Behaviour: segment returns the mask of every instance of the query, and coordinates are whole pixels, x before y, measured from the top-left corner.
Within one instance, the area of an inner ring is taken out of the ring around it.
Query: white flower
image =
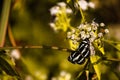
[[[72,41],[73,44],[77,44],[77,41],[75,40]]]
[[[94,26],[98,27],[99,25],[99,24],[93,21],[91,24],[93,26]]]
[[[72,29],[72,33],[75,33],[77,31],[74,29]]]
[[[84,40],[84,39],[88,37],[85,32],[86,31],[81,31],[80,34],[80,38]]]
[[[81,9],[83,10],[87,10],[88,9],[88,5],[87,1],[83,0],[79,0],[81,1],[78,1],[78,3]]]
[[[93,36],[94,34],[93,30],[92,32],[91,30],[90,35]]]
[[[25,80],[33,80],[33,77],[29,75],[27,75],[26,77],[25,75]]]
[[[56,77],[52,77],[51,80],[57,80],[57,78]]]
[[[67,8],[66,11],[66,13],[71,14],[72,12],[73,11],[69,8]]]
[[[103,33],[98,33],[98,37],[102,37],[103,35]]]
[[[85,31],[81,31],[80,34],[80,35],[84,35],[85,33]]]
[[[93,42],[95,39],[95,37],[91,37],[90,39],[89,37],[90,42]]]
[[[71,32],[67,32],[67,38],[70,39],[72,34]]]
[[[89,2],[88,5],[90,8],[95,8],[95,4],[93,2]]]
[[[91,31],[91,26],[87,27],[87,30],[88,32]]]
[[[86,38],[89,38],[91,36],[88,34],[87,33]]]
[[[100,26],[103,27],[106,25],[104,23],[100,23]]]
[[[72,34],[71,37],[72,40],[76,39],[75,38],[75,34]]]
[[[91,54],[89,55],[94,56],[95,55],[95,51],[93,46],[90,42],[90,52]]]
[[[65,77],[65,80],[71,80],[71,76],[68,72]]]
[[[61,70],[60,75],[57,80],[70,80],[71,76],[70,74],[64,71],[62,71]]]
[[[11,57],[15,58],[16,59],[20,59],[20,53],[17,49],[13,49],[11,52]]]
[[[61,71],[60,74],[60,76],[65,76],[67,73],[65,71]]]
[[[83,40],[88,37],[84,34],[82,34],[81,37],[82,41]]]
[[[60,8],[57,6],[55,6],[51,8],[50,11],[51,15],[55,15],[59,12]]]
[[[62,7],[66,7],[66,3],[64,2],[60,2],[58,3],[57,4],[57,5]]]
[[[109,33],[109,30],[107,29],[103,30],[106,32],[104,33]]]
[[[97,37],[93,31],[91,31],[90,34],[90,42],[93,42],[96,38]]]
[[[71,32],[67,32],[67,35],[71,35]]]
[[[97,26],[92,26],[93,31],[94,30],[97,30]]]
[[[81,29],[83,29],[84,25],[85,24],[81,24],[76,28]]]
[[[55,24],[51,22],[52,23],[49,23],[50,26],[56,33],[58,29]]]
[[[49,24],[51,28],[55,28],[55,24],[51,22],[50,24],[49,22]]]
[[[79,41],[80,39],[80,37],[76,37],[76,40]]]
[[[93,21],[92,24],[91,22],[92,28],[93,30],[97,30],[97,28],[99,25],[99,24]]]

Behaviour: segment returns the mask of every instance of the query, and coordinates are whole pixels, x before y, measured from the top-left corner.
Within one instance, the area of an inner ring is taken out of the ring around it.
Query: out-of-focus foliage
[[[0,74],[1,77],[0,79],[5,79],[6,78],[6,79],[15,79],[15,76],[18,80],[22,80],[20,79],[21,78],[20,75],[15,71],[15,69],[14,69],[15,67],[13,67],[16,64],[12,61],[12,59],[10,58],[10,56],[7,55],[7,53],[5,51],[2,51],[2,50],[0,51],[0,71],[1,71],[1,74]],[[11,77],[10,76],[13,76],[13,78]],[[9,76],[9,75],[11,75]]]
[[[8,25],[10,25],[12,32],[12,34],[15,40],[16,46],[24,46],[29,45],[31,46],[45,44],[43,45],[56,46],[66,48],[70,48],[68,40],[66,40],[66,36],[65,32],[60,31],[62,32],[57,33],[52,30],[49,25],[49,22],[53,20],[53,17],[50,16],[50,8],[56,4],[56,3],[62,1],[60,0],[12,0],[11,6],[11,10],[10,12]],[[84,79],[84,75],[82,78],[78,76],[80,73],[84,68],[85,64],[81,65],[71,64],[71,63],[67,61],[67,57],[71,53],[62,51],[47,49],[43,48],[43,49],[32,49],[26,48],[28,49],[22,48],[24,49],[19,49],[19,53],[17,50],[13,49],[9,49],[10,51],[9,55],[13,54],[15,57],[16,55],[20,57],[21,58],[16,58],[14,59],[15,63],[15,66],[17,71],[23,79],[24,80],[74,80],[77,78],[78,80],[80,79]],[[110,29],[110,33],[104,38],[111,41],[112,40],[113,42],[108,43],[108,41],[104,43],[105,52],[105,56],[109,57],[110,59],[113,58],[120,59],[120,52],[119,47],[120,49],[120,44],[118,41],[120,41],[119,36],[119,28],[120,24],[118,24],[120,20],[120,14],[119,7],[120,1],[118,0],[89,0],[95,3],[96,7],[95,9],[89,9],[84,13],[86,16],[87,21],[92,21],[94,17],[96,19],[95,20],[99,22],[103,21],[103,22],[107,23]],[[102,62],[103,66],[101,66],[101,70],[102,74],[101,80],[119,80],[120,78],[120,64],[117,60],[117,62],[113,61],[101,60],[100,63]],[[72,16],[71,25],[78,25],[80,21],[81,17],[80,13],[79,12],[75,12]],[[10,41],[10,39],[7,31],[5,43],[5,46],[13,46]],[[5,1],[1,0],[0,1],[0,14],[1,14],[3,2]],[[4,75],[4,79],[2,80],[9,80],[6,78],[8,78],[12,76]],[[95,72],[92,68],[90,73]],[[0,75],[0,79],[2,79],[3,75]],[[118,27],[115,27],[117,23]],[[116,43],[117,40],[118,43]],[[70,5],[72,4],[67,4]]]

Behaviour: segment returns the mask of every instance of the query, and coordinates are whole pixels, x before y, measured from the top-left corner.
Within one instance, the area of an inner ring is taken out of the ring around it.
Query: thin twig
[[[8,35],[11,43],[13,47],[14,45],[14,47],[17,46],[14,38],[12,32],[10,25],[8,25]]]
[[[4,47],[0,47],[0,49],[39,49],[43,48],[48,49],[61,50],[62,51],[73,52],[73,50],[65,48],[58,47],[56,46],[52,46],[40,45],[37,46],[36,44],[35,46],[33,45],[31,46],[16,46],[14,47],[10,46]]]

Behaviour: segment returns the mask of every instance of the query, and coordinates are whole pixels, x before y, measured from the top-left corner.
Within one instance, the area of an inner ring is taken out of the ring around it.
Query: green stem
[[[107,40],[102,40],[105,42],[117,49],[119,52],[120,50],[116,45],[115,45],[111,43],[116,43],[120,44],[120,42],[115,42]]]
[[[103,41],[108,42],[112,44],[113,43],[120,44],[120,41],[116,41],[106,40],[103,39]]]
[[[104,61],[105,60],[110,61],[120,62],[120,59],[110,58],[105,57]]]
[[[85,21],[85,17],[81,8],[80,6],[80,10],[79,8],[82,18],[81,22],[84,23]]]
[[[81,22],[82,23],[86,22],[85,21],[85,17],[82,10],[80,5],[77,6],[79,6],[79,10],[81,14],[82,19]],[[76,3],[78,3],[78,0],[76,0]]]
[[[1,18],[0,22],[1,20],[0,25],[0,47],[3,47],[4,46],[5,38],[7,27],[9,15],[10,10],[11,0],[4,0],[2,12]]]

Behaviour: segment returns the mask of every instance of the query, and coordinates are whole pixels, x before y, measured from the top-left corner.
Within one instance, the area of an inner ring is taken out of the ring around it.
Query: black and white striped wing
[[[87,38],[81,42],[77,50],[71,53],[72,54],[68,57],[68,61],[71,61],[69,62],[76,64],[74,63],[81,64],[85,62],[85,58],[89,57],[90,53],[90,44],[89,46],[90,43],[88,39]]]

